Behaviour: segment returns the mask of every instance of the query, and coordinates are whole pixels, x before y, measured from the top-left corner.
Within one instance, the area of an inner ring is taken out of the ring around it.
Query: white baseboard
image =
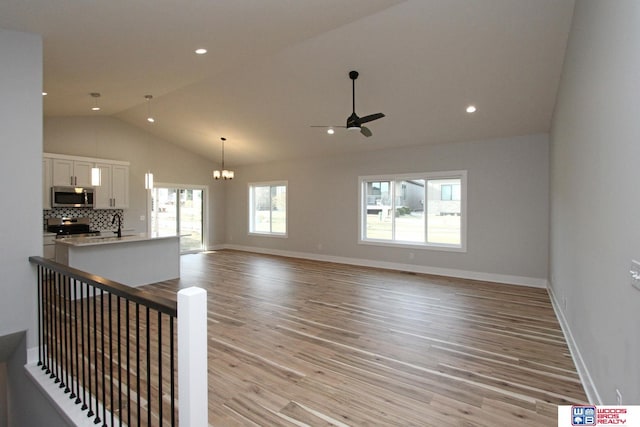
[[[359,266],[380,268],[399,271],[452,277],[516,285],[544,288],[548,288],[548,283],[547,279],[520,276],[506,275],[427,266],[411,264],[407,264],[356,258],[341,257],[328,255],[263,248],[229,244],[221,245],[212,250],[229,249],[243,251],[288,257],[338,263]]]
[[[551,286],[547,288],[555,314],[558,319],[570,352],[582,384],[585,390],[589,403],[597,405],[603,405],[602,401],[578,347],[564,314]]]

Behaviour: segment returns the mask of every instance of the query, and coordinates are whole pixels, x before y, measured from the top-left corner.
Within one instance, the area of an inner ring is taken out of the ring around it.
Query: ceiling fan
[[[345,128],[348,130],[358,130],[366,137],[372,136],[372,133],[370,129],[362,125],[386,116],[382,113],[377,113],[361,117],[358,116],[355,111],[355,81],[360,74],[356,71],[350,71],[349,76],[352,81],[352,114],[347,119],[346,126],[310,126],[313,127],[319,127],[332,129],[335,128]]]

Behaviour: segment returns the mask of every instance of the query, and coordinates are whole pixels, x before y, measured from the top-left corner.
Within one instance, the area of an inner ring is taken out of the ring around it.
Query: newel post
[[[208,396],[207,341],[207,294],[205,290],[197,287],[191,287],[178,291],[178,386],[179,408],[179,422],[181,426],[200,427],[208,427]]]

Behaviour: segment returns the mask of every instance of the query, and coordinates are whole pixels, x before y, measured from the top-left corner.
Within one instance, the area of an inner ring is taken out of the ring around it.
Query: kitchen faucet
[[[122,237],[121,229],[122,223],[122,219],[120,214],[119,213],[115,213],[112,220],[112,226],[115,222],[117,218],[118,222],[118,228],[116,233],[114,230],[114,234],[115,232],[119,238]]]

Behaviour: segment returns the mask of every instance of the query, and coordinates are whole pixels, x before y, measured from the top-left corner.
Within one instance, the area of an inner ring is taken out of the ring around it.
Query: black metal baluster
[[[78,382],[78,350],[77,345],[78,341],[77,334],[77,316],[76,293],[76,284],[75,279],[69,279],[70,286],[69,291],[69,325],[71,342],[70,351],[71,380],[70,387],[71,392],[70,399],[75,399],[77,395],[74,389],[74,382],[77,388]]]
[[[87,367],[88,383],[89,387],[88,392],[88,396],[89,410],[87,416],[90,418],[96,414],[93,410],[93,401],[92,397],[94,393],[93,391],[92,376],[91,349],[92,312],[91,307],[93,304],[93,317],[94,325],[93,327],[95,331],[95,287],[88,285],[87,290],[87,341],[88,345],[87,360]],[[96,350],[95,339],[94,342],[94,353]],[[95,365],[93,365],[94,369]],[[96,411],[97,413],[97,406]]]
[[[140,388],[140,335],[140,322],[139,303],[136,303],[136,376],[137,408],[137,425],[140,426],[141,416],[141,411]]]
[[[37,313],[38,335],[38,359],[37,366],[43,366],[43,339],[42,341],[43,333],[43,320],[41,312],[43,306],[41,302],[42,288],[42,266],[37,266]]]
[[[171,392],[170,390],[171,398],[171,426],[175,426],[175,363],[174,340],[174,317],[169,315],[170,341],[170,382]]]
[[[47,286],[47,311],[48,323],[47,332],[48,330],[46,348],[48,359],[46,374],[50,374],[50,378],[54,378],[53,365],[54,349],[55,349],[53,340],[55,323],[53,305],[53,290],[55,277],[53,271],[48,271],[49,278]]]
[[[104,290],[101,289],[100,294],[100,302],[101,334],[101,346],[102,380],[102,420],[106,421],[106,380],[105,357],[105,337],[104,314]]]
[[[126,383],[127,385],[127,425],[130,426],[131,424],[131,392],[130,369],[130,356],[131,358],[130,349],[130,303],[127,299],[126,302],[126,351],[127,369],[126,373],[127,379]]]
[[[47,360],[46,373],[49,374],[52,374],[51,366],[52,358],[52,345],[51,340],[53,321],[52,317],[51,302],[51,289],[52,277],[53,273],[50,271],[47,273],[48,277],[46,291],[46,308],[47,328],[46,326],[47,336],[45,341]],[[50,378],[54,378],[51,375]]]
[[[151,408],[152,404],[151,393],[151,373],[150,334],[150,308],[146,306],[146,368],[147,378],[146,376],[147,392],[147,419],[148,425],[151,425]]]
[[[78,281],[74,278],[74,305],[75,309],[74,313],[75,331],[75,340],[76,352],[75,356],[76,372],[76,397],[75,404],[81,404],[80,391],[81,384],[80,380],[81,376],[80,369],[80,357],[82,356],[80,347],[79,334],[79,327],[78,323],[79,319],[78,308],[82,309],[82,301],[78,299]]]
[[[110,415],[111,425],[114,426],[114,412],[115,408],[114,404],[113,381],[113,363],[114,365],[113,356],[113,348],[112,341],[113,343],[112,324],[112,295],[109,291],[108,296],[108,305],[109,339],[109,365],[110,387]]]
[[[94,423],[96,424],[100,423],[99,410],[99,385],[98,374],[99,376],[98,367],[98,342],[97,331],[98,327],[97,318],[97,291],[95,287],[93,287],[93,326],[94,358],[94,362],[93,366],[95,385],[95,396],[94,396],[96,408],[95,413],[95,418]]]
[[[162,322],[161,313],[160,311],[157,312],[158,332],[157,330],[158,339],[158,388],[159,416],[159,425],[162,426],[163,425],[162,390]]]
[[[85,411],[88,407],[87,405],[86,390],[87,381],[86,378],[86,366],[85,361],[89,354],[90,350],[87,349],[85,345],[85,323],[84,318],[85,306],[84,291],[87,287],[87,283],[81,282],[80,289],[80,296],[81,306],[80,315],[81,341],[82,355],[81,359],[82,361],[81,365],[82,373],[82,405],[81,409]],[[88,310],[88,303],[87,306],[87,319],[89,315]],[[89,376],[89,392],[90,390],[90,374]],[[87,291],[87,301],[89,296]],[[88,335],[88,327],[86,332]]]
[[[119,425],[122,426],[122,388],[121,373],[122,369],[121,360],[121,299],[122,299],[119,295],[117,298],[117,331],[117,350],[118,382],[118,405]]]
[[[52,287],[51,292],[51,296],[52,326],[51,343],[52,349],[51,353],[52,359],[50,366],[51,372],[51,378],[54,379],[54,384],[55,382],[57,370],[56,368],[57,360],[57,312],[56,308],[57,302],[57,273],[54,273]]]
[[[61,326],[60,293],[60,274],[56,274],[55,289],[55,321],[56,325],[55,330],[55,345],[56,349],[55,354],[55,379],[54,383],[61,383],[60,374],[61,346]],[[63,384],[59,385],[63,387]]]
[[[70,366],[69,362],[70,346],[70,339],[69,332],[70,328],[69,313],[69,299],[68,295],[70,291],[69,284],[69,278],[65,276],[63,283],[63,306],[63,317],[64,321],[62,325],[64,329],[64,354],[63,359],[65,385],[64,392],[66,393],[70,393],[70,389],[69,385],[70,381]]]
[[[48,369],[48,365],[47,361],[48,353],[47,343],[48,335],[48,329],[49,325],[48,316],[49,311],[47,307],[47,303],[48,281],[47,282],[48,271],[43,266],[42,275],[43,280],[42,284],[42,291],[41,295],[42,299],[41,306],[42,304],[42,317],[43,321],[42,338],[42,369],[47,373]]]

